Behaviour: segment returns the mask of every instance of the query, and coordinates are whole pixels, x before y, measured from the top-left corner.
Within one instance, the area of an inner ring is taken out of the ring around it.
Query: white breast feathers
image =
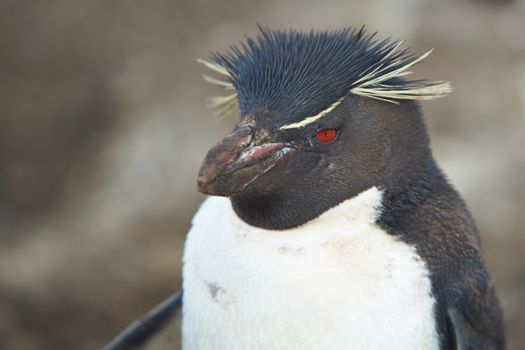
[[[317,218],[297,228],[283,231],[271,231],[253,227],[240,220],[232,209],[228,199],[213,197],[206,200],[195,217],[185,245],[183,276],[184,301],[183,310],[183,349],[192,350],[353,349],[437,349],[439,344],[434,318],[434,304],[428,270],[414,248],[382,230],[375,222],[380,212],[382,193],[374,187],[330,209]]]

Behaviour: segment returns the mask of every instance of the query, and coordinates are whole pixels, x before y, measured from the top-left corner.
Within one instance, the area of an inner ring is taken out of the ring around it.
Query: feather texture
[[[320,119],[337,107],[348,94],[353,94],[398,104],[400,100],[426,100],[441,97],[452,91],[450,83],[445,81],[404,80],[411,73],[410,69],[428,57],[433,49],[417,57],[405,49],[400,49],[405,41],[375,40],[376,33],[369,34],[362,28],[358,30],[349,28],[337,31],[301,32],[293,30],[287,31],[274,31],[260,27],[260,34],[255,38],[248,38],[238,46],[233,46],[225,53],[213,53],[213,62],[197,60],[222,77],[203,76],[206,81],[229,90],[235,89],[236,94],[214,99],[212,105],[219,110],[220,114],[231,111],[238,103],[241,116],[254,109],[268,110],[281,115],[286,124],[282,129],[303,127]]]

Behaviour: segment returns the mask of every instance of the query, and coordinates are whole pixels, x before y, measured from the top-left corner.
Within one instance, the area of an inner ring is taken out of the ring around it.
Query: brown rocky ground
[[[179,286],[182,243],[192,215],[202,198],[195,192],[196,170],[207,148],[232,126],[234,116],[216,122],[202,101],[218,92],[201,81],[202,68],[193,60],[256,31],[255,22],[279,28],[333,28],[365,24],[385,37],[405,38],[418,53],[435,46],[434,56],[418,68],[419,76],[453,81],[456,91],[451,97],[424,104],[437,159],[469,203],[481,230],[486,256],[505,309],[510,349],[525,349],[525,233],[525,159],[523,143],[525,131],[525,1],[484,1],[376,0],[319,2],[292,0],[214,2],[210,0],[103,1],[57,0],[53,2],[2,0],[0,6],[0,349],[98,349],[113,335]]]

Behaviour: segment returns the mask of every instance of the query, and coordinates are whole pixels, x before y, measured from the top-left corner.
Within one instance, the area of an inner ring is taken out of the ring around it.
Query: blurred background
[[[256,22],[274,28],[320,29],[367,25],[370,31],[379,31],[379,37],[404,38],[417,54],[436,47],[434,54],[416,69],[418,77],[452,81],[456,90],[450,97],[423,104],[437,160],[467,201],[479,225],[486,257],[505,311],[509,349],[525,349],[525,149],[525,0],[468,1],[394,0],[331,1],[271,0],[267,1],[159,0],[140,1],[72,0],[39,1],[0,0],[0,349],[98,349],[121,329],[179,288],[182,245],[192,215],[204,197],[196,193],[196,173],[206,151],[231,128],[237,116],[233,115],[218,121],[206,107],[205,98],[224,92],[205,84],[199,76],[206,70],[195,61],[257,32]]]

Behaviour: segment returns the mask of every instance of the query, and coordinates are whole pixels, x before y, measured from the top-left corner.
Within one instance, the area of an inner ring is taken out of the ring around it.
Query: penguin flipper
[[[501,350],[505,349],[505,342],[502,327],[501,313],[498,304],[492,303],[490,308],[483,313],[478,313],[471,309],[467,311],[450,305],[447,310],[447,317],[450,340],[449,344],[452,345],[449,349],[460,350],[479,350],[483,349],[492,350]]]
[[[182,304],[182,291],[171,296],[152,310],[143,318],[136,321],[129,326],[106,345],[102,350],[147,350],[151,343],[155,343],[155,349],[162,348],[170,349],[177,348],[173,343],[176,341],[171,334],[171,325],[178,329],[174,332],[180,332],[180,312]],[[161,336],[163,332],[170,327],[170,334],[165,337]],[[157,343],[162,342],[165,346],[159,347]]]
[[[448,308],[447,312],[447,316],[450,326],[450,330],[452,331],[455,342],[455,347],[452,349],[463,350],[476,350],[484,348],[482,339],[480,339],[480,336],[471,326],[465,318],[462,313],[455,308]]]

